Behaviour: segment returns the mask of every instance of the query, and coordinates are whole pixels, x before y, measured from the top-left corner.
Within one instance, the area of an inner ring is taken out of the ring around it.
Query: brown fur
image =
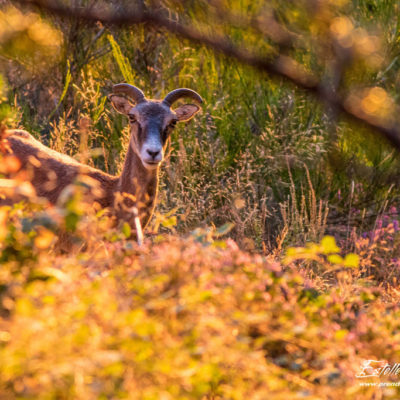
[[[115,210],[114,214],[120,219],[126,220],[133,226],[133,219],[132,206],[136,206],[142,212],[138,214],[143,228],[148,224],[154,209],[158,183],[158,168],[151,171],[146,170],[135,152],[129,147],[122,172],[120,176],[113,176],[91,167],[80,163],[70,157],[57,152],[45,146],[31,136],[28,132],[20,130],[9,130],[7,139],[13,153],[20,161],[23,169],[27,170],[31,182],[38,196],[47,198],[51,203],[55,204],[63,190],[77,179],[78,175],[82,177],[89,177],[99,184],[96,190],[92,191],[93,200],[97,201],[103,208],[107,207]],[[123,194],[132,195],[124,198]]]

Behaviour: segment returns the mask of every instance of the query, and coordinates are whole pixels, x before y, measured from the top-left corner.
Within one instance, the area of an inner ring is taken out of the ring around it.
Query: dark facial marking
[[[164,145],[177,121],[174,119],[164,128],[165,119],[171,114],[158,102],[149,102],[138,107],[138,111],[140,115],[140,119],[138,120],[133,116],[129,118],[131,122],[138,122],[142,129],[142,134],[143,136],[140,141],[142,143],[147,139],[148,135],[153,135],[157,132],[160,136],[163,145]]]

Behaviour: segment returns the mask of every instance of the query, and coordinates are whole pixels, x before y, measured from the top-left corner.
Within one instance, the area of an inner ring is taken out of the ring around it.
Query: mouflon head
[[[129,84],[122,83],[113,86],[113,92],[109,97],[115,109],[129,118],[130,128],[131,132],[130,145],[140,159],[144,167],[149,170],[156,169],[163,160],[165,147],[170,134],[177,122],[182,122],[190,120],[200,109],[199,105],[191,104],[184,104],[175,109],[170,108],[173,103],[182,98],[189,98],[201,104],[202,100],[201,96],[191,89],[182,88],[173,90],[162,100],[151,100],[146,98],[141,90]]]

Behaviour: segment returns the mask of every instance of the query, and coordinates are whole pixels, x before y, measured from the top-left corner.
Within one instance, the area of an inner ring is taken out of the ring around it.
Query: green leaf
[[[325,236],[321,241],[320,245],[321,247],[321,252],[324,254],[328,254],[337,253],[341,250],[340,249],[336,244],[335,238],[332,236]]]
[[[122,227],[122,232],[126,238],[129,238],[131,235],[131,229],[130,225],[126,222],[125,221]]]
[[[172,216],[172,217],[165,219],[161,222],[162,226],[166,227],[167,228],[171,228],[175,226],[176,226],[177,222],[176,216]]]
[[[73,232],[75,231],[78,223],[80,219],[79,215],[73,212],[69,212],[65,217],[65,221],[66,229]]]
[[[214,236],[217,237],[219,237],[225,235],[231,231],[233,229],[234,225],[233,223],[225,223],[225,224],[216,229]]]
[[[343,264],[343,260],[344,261],[342,257],[336,254],[332,254],[334,255],[329,255],[327,258],[330,263],[335,264]]]
[[[124,56],[122,52],[120,47],[112,35],[108,35],[107,37],[110,43],[112,48],[112,52],[115,59],[124,78],[126,82],[131,83],[135,81],[134,73],[127,57]]]
[[[293,256],[297,255],[299,253],[298,248],[294,247],[289,247],[286,251],[286,256],[290,257]],[[303,248],[300,249],[304,250]]]
[[[206,291],[202,291],[199,295],[200,299],[200,301],[206,301],[212,298],[213,297],[213,293],[209,290],[204,290]]]
[[[357,254],[351,253],[346,255],[344,261],[344,265],[347,267],[353,268],[357,268],[359,265],[359,257]]]
[[[336,330],[334,337],[335,335],[335,338],[340,340],[345,338],[347,336],[348,332],[346,329],[341,329],[337,331]]]
[[[225,249],[227,248],[227,245],[225,241],[221,240],[217,240],[212,243],[212,246],[216,248]]]

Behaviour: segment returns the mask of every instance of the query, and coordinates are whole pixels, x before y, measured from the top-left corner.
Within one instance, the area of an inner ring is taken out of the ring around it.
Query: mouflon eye
[[[163,138],[166,139],[169,135],[172,130],[175,126],[177,122],[177,120],[172,120],[165,128],[163,132]]]
[[[129,119],[129,122],[132,123],[136,122],[137,121],[135,116],[133,115],[128,115]]]
[[[176,126],[177,120],[172,120],[168,126],[170,128],[174,128]]]

